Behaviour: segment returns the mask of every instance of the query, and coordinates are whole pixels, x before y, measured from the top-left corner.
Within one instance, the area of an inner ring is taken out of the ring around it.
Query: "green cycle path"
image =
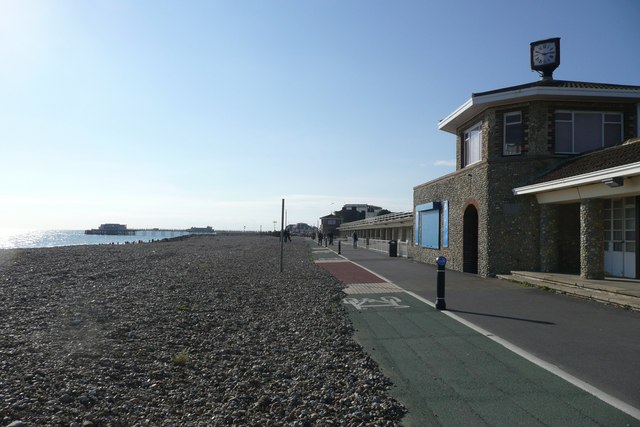
[[[407,407],[408,412],[403,421],[404,426],[464,426],[475,425],[510,426],[640,426],[640,422],[632,407],[630,411],[623,412],[528,360],[492,339],[490,334],[437,310],[424,298],[412,292],[408,292],[373,271],[348,260],[336,253],[337,247],[329,248],[319,247],[311,242],[310,246],[314,260],[346,285],[344,303],[355,329],[355,338],[377,363],[394,384],[390,393]]]

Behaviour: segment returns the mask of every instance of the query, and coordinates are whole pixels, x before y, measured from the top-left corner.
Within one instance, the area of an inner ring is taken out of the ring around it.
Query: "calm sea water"
[[[49,247],[83,245],[108,244],[122,244],[128,242],[136,242],[141,241],[146,242],[166,238],[178,237],[190,234],[186,232],[144,231],[134,236],[114,236],[86,235],[83,230],[4,230],[0,229],[0,249]]]

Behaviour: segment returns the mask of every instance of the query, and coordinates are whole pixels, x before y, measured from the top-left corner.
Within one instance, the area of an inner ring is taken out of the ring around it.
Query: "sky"
[[[218,230],[267,230],[280,227],[282,203],[285,199],[286,223],[318,224],[318,218],[351,203],[369,203],[395,212],[412,210],[413,187],[454,171],[455,135],[438,130],[438,123],[476,93],[536,81],[540,76],[529,68],[529,42],[554,37],[561,37],[561,64],[554,74],[555,79],[640,85],[640,0],[522,1],[430,0],[90,0],[0,0],[0,229],[84,229],[115,222],[134,228],[184,228],[209,225]]]

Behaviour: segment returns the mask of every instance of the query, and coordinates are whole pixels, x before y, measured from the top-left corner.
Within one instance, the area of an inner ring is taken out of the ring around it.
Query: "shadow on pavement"
[[[455,313],[459,313],[475,315],[490,317],[496,318],[500,318],[519,321],[527,322],[545,325],[556,325],[556,323],[539,320],[520,318],[508,316],[496,315],[492,314],[475,312],[459,310],[451,309],[447,309],[447,311]]]

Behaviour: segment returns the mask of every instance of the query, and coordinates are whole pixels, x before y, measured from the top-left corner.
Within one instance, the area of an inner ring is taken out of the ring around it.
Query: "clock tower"
[[[531,69],[540,73],[543,80],[553,80],[552,73],[560,65],[560,38],[551,38],[530,43],[530,57]]]

